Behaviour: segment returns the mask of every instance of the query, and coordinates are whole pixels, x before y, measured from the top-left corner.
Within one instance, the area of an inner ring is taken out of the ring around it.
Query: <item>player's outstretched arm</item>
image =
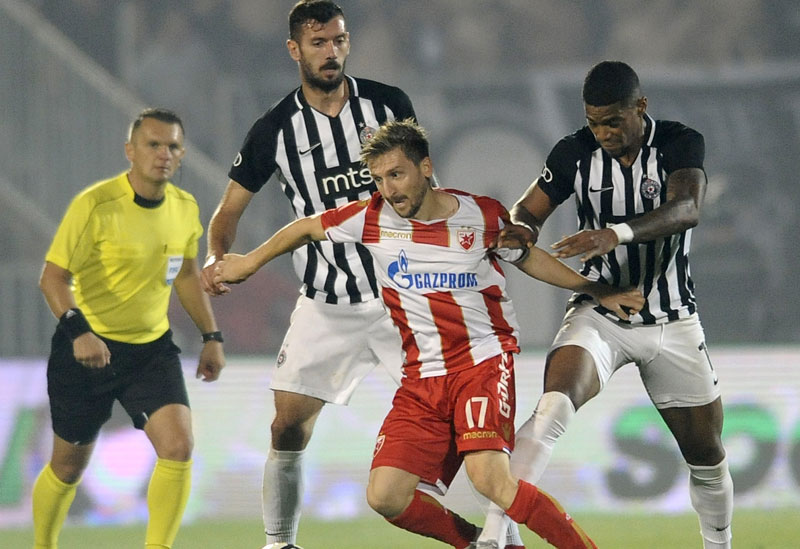
[[[621,318],[627,320],[630,314],[634,314],[641,310],[645,301],[643,296],[637,288],[618,288],[589,280],[564,263],[537,247],[533,247],[525,260],[515,265],[531,277],[555,286],[590,295],[596,299],[599,304],[615,313]]]
[[[214,284],[228,283],[241,283],[274,258],[299,248],[313,241],[327,240],[320,216],[317,215],[296,220],[282,228],[261,245],[245,255],[237,254],[225,254],[221,260],[215,264]]]

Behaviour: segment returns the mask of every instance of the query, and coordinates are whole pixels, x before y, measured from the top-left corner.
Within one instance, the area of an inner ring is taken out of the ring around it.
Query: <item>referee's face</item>
[[[340,15],[323,24],[315,21],[308,22],[304,26],[298,42],[291,39],[286,43],[291,56],[299,65],[302,83],[326,92],[334,91],[343,82],[345,65],[350,49],[349,34],[346,29],[344,20]]]
[[[158,185],[169,180],[178,168],[185,151],[183,143],[183,135],[180,125],[161,121],[154,118],[147,117],[142,120],[141,124],[132,134],[130,140],[125,145],[126,155],[131,165],[130,174],[138,181]]]
[[[643,117],[646,106],[646,98],[640,98],[634,105],[624,102],[620,102],[604,106],[584,105],[587,123],[597,142],[610,156],[625,163],[634,161],[641,147],[644,128]]]

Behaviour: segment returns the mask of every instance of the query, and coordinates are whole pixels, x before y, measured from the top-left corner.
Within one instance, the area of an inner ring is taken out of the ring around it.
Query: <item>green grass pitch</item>
[[[574,516],[602,549],[681,549],[702,548],[696,515],[624,515],[579,513]],[[444,544],[399,530],[376,516],[348,522],[301,521],[298,543],[306,549],[428,549],[445,548]],[[738,549],[792,549],[800,547],[800,509],[780,509],[759,511],[747,510],[735,511],[733,546]],[[201,519],[182,527],[173,549],[259,549],[264,543],[260,520],[229,522],[210,522]],[[58,549],[139,549],[143,547],[144,525],[93,528],[66,526]],[[0,530],[0,547],[7,549],[28,549],[32,547],[31,529]],[[523,536],[528,549],[551,547],[524,529]]]

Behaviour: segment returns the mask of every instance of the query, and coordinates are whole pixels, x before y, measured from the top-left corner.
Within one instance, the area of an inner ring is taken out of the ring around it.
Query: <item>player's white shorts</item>
[[[574,345],[586,349],[593,357],[602,389],[617,369],[633,361],[638,367],[642,381],[652,401],[657,408],[704,406],[720,397],[719,382],[708,355],[703,329],[696,313],[687,318],[657,325],[629,325],[615,322],[595,312],[591,303],[584,303],[569,307],[550,350],[567,345]]]
[[[403,357],[399,332],[392,322],[379,299],[374,299],[358,304],[330,304],[314,300],[301,295],[291,316],[290,325],[279,352],[270,385],[271,389],[307,395],[335,404],[347,404],[358,384],[380,362],[399,386],[402,375],[401,370]]]

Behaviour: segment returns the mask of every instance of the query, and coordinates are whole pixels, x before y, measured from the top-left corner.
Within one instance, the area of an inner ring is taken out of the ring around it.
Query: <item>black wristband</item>
[[[210,341],[217,341],[221,343],[224,341],[221,331],[213,331],[215,332],[202,333],[202,343],[206,343]]]
[[[92,331],[91,327],[81,310],[77,308],[70,308],[59,318],[59,327],[72,341],[84,334]]]

